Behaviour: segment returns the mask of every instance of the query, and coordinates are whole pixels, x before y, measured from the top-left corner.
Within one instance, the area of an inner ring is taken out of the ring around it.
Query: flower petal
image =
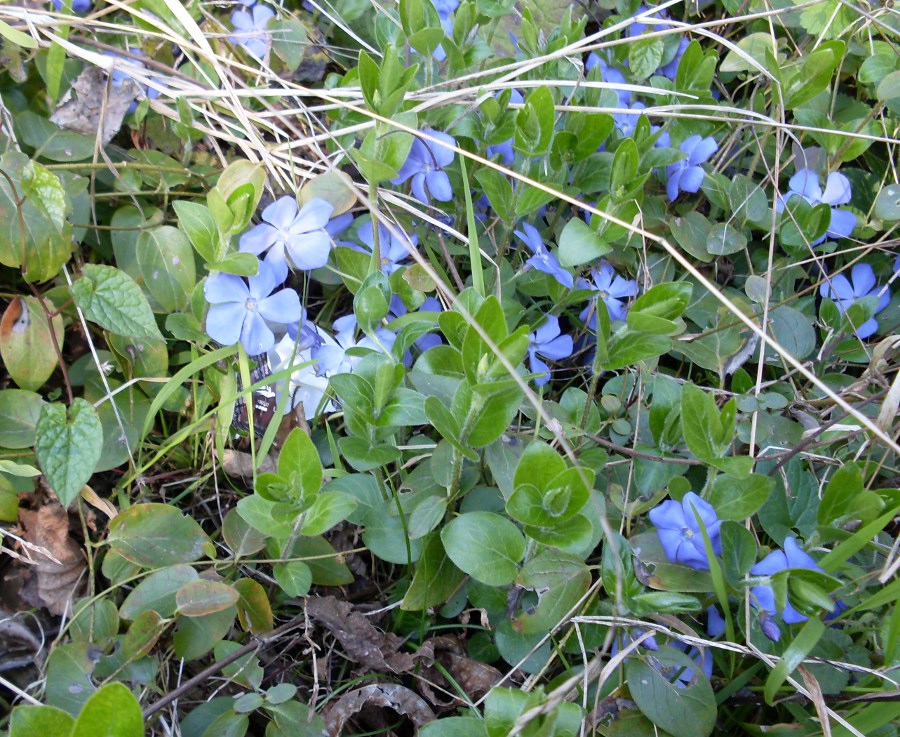
[[[453,197],[453,192],[448,175],[442,171],[430,171],[425,174],[425,179],[429,191],[434,198],[439,201],[444,202],[450,201]]]
[[[291,226],[291,233],[305,233],[326,227],[334,209],[333,205],[329,202],[321,198],[313,198],[304,204],[296,218]]]
[[[857,262],[852,268],[850,277],[853,287],[852,291],[854,298],[859,299],[868,296],[872,293],[876,286],[877,281],[872,266],[865,262]]]
[[[844,175],[837,172],[833,172],[827,177],[825,189],[821,196],[822,201],[832,206],[845,204],[849,202],[851,198],[851,185],[849,179]]]
[[[258,312],[248,312],[240,333],[240,342],[249,355],[257,355],[268,351],[275,343],[275,336],[263,318]]]
[[[678,185],[681,191],[692,193],[696,193],[700,188],[705,176],[705,171],[699,166],[688,166],[683,172],[679,181]]]
[[[831,218],[827,230],[828,237],[833,238],[845,238],[851,235],[856,225],[856,215],[850,211],[832,208],[831,213]]]
[[[541,344],[537,349],[540,354],[546,358],[551,360],[558,361],[571,356],[574,348],[573,340],[570,335],[562,335],[549,342]]]
[[[246,310],[243,303],[232,302],[213,305],[209,310],[206,320],[206,332],[214,340],[224,346],[233,345],[238,341],[246,314]]]
[[[294,267],[304,271],[322,267],[327,263],[331,248],[331,239],[324,230],[310,232],[292,239],[287,248],[288,254]]]
[[[688,160],[690,165],[696,165],[708,161],[718,149],[718,145],[715,139],[711,137],[706,137],[697,142],[690,154]]]
[[[817,173],[808,169],[801,169],[793,175],[789,181],[789,189],[793,192],[803,197],[812,204],[818,204],[821,200],[821,190],[819,184],[819,178]]]
[[[299,208],[295,198],[291,196],[284,196],[279,198],[265,208],[262,214],[262,219],[276,228],[285,230],[290,227],[297,215]]]
[[[820,292],[821,296],[829,298],[836,302],[839,301],[851,303],[856,300],[856,296],[854,290],[846,276],[839,274],[830,278],[830,280],[822,283],[820,286]]]
[[[277,230],[267,223],[262,223],[255,226],[240,236],[239,243],[239,250],[242,252],[248,252],[258,256],[275,242],[277,235]]]
[[[238,303],[242,305],[250,295],[248,288],[244,280],[234,274],[216,273],[208,277],[204,285],[204,296],[209,304],[232,303]]]
[[[303,311],[299,296],[295,290],[290,288],[285,288],[261,301],[258,306],[259,313],[270,323],[286,325],[302,319]]]

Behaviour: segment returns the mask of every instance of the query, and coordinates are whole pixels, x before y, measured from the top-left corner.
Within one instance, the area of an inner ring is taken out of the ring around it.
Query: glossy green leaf
[[[0,355],[10,376],[20,388],[28,390],[41,389],[58,365],[57,347],[62,351],[64,343],[64,332],[62,316],[58,314],[48,321],[47,314],[34,296],[15,297],[8,305],[0,322]],[[51,312],[55,309],[51,302],[46,308]]]
[[[119,616],[126,620],[134,620],[143,613],[151,610],[166,618],[172,617],[176,610],[176,592],[183,586],[198,579],[198,574],[192,566],[177,564],[153,572],[140,581],[125,599],[119,610]]]
[[[168,504],[152,503],[142,503],[122,511],[110,522],[107,540],[113,550],[128,560],[144,567],[154,568],[196,561],[203,555],[210,543],[208,537],[193,518],[185,515],[177,508]]]
[[[518,571],[518,565],[525,553],[525,538],[514,524],[499,515],[488,512],[471,512],[454,518],[441,530],[441,539],[448,556],[458,568],[483,583],[493,586],[501,586],[511,583]]]

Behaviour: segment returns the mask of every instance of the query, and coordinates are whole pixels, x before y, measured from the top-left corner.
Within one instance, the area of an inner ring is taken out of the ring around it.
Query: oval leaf
[[[223,583],[201,579],[185,584],[176,593],[176,605],[179,614],[189,617],[200,617],[223,611],[236,604],[240,596],[234,588]]]
[[[518,573],[518,563],[522,560],[525,550],[525,538],[516,526],[506,518],[490,512],[471,512],[459,516],[446,525],[441,532],[441,538],[448,556],[457,567],[477,580],[491,586],[502,586],[511,583]]]

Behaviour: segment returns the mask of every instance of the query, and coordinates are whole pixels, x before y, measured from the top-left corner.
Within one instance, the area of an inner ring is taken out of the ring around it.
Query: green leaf
[[[434,720],[422,726],[418,733],[420,737],[489,737],[486,729],[484,720],[473,717],[452,716]]]
[[[59,708],[74,716],[78,714],[96,689],[92,676],[96,662],[93,656],[94,646],[87,642],[76,642],[62,645],[53,649],[46,663],[46,683],[43,697],[49,705]]]
[[[817,514],[818,525],[834,527],[842,527],[852,520],[860,520],[864,523],[868,523],[882,511],[884,503],[879,496],[871,491],[864,491],[862,471],[857,462],[849,462],[841,466],[834,474],[827,485],[821,499]]]
[[[171,226],[162,226],[140,232],[136,244],[136,257],[143,284],[152,299],[151,305],[155,312],[174,313],[186,308],[196,281],[194,255],[187,237],[179,230]]]
[[[173,637],[173,648],[177,657],[187,660],[195,660],[207,654],[221,641],[225,638],[233,627],[237,609],[233,607],[201,617],[179,617],[177,628]]]
[[[628,44],[628,55],[629,67],[637,82],[643,81],[657,70],[662,60],[665,48],[662,38],[656,37],[654,38],[639,38]]]
[[[71,288],[73,298],[88,320],[113,333],[128,337],[162,339],[146,297],[132,278],[117,268],[98,264],[85,264],[81,278],[74,282]]]
[[[149,610],[139,615],[129,628],[121,642],[120,654],[128,660],[136,660],[148,654],[167,628],[169,623],[162,618],[156,611]]]
[[[632,138],[625,138],[616,150],[613,159],[610,175],[610,192],[614,199],[618,200],[626,197],[634,185],[638,170],[639,162],[639,155],[636,144]]]
[[[420,611],[443,604],[459,588],[466,575],[457,568],[446,554],[440,535],[436,532],[428,537],[417,562],[412,582],[401,603],[401,609],[409,611]]]
[[[54,342],[62,350],[64,338],[64,328],[61,314],[56,314],[49,322],[45,311],[34,296],[13,297],[0,321],[0,355],[10,376],[20,388],[30,390],[40,389],[50,377],[59,362]],[[51,303],[46,306],[52,311],[53,307]]]
[[[646,661],[633,657],[625,660],[625,679],[632,697],[642,713],[656,725],[674,737],[705,737],[714,731],[716,720],[716,698],[705,675],[689,657],[679,651],[666,647],[659,650],[653,654],[655,661],[665,667],[676,669],[689,668],[695,680],[685,688],[681,684],[673,683]]]
[[[243,252],[238,253],[231,253],[215,263],[207,263],[206,267],[210,272],[215,271],[219,271],[245,277],[257,275],[259,267],[259,260],[254,254]]]
[[[121,512],[110,522],[107,540],[112,550],[126,559],[143,567],[154,568],[197,561],[211,543],[195,519],[185,515],[177,508],[168,504],[152,503],[140,503]]]
[[[514,524],[505,518],[490,512],[471,512],[460,515],[447,524],[441,531],[441,539],[448,556],[459,569],[481,582],[491,586],[502,586],[511,583],[518,573],[518,565],[525,553],[525,538]]]
[[[775,488],[775,482],[772,478],[759,474],[753,474],[743,479],[720,475],[715,478],[707,501],[715,507],[719,519],[743,522],[760,509]]]
[[[356,507],[358,503],[356,499],[348,494],[337,491],[334,491],[318,495],[309,510],[304,513],[304,519],[299,533],[308,536],[320,535],[348,517]]]
[[[580,266],[596,259],[610,252],[612,248],[601,236],[579,217],[572,217],[565,226],[558,239],[559,246],[557,254],[560,264],[564,267]]]
[[[300,428],[294,428],[284,442],[279,458],[278,465],[279,475],[289,482],[291,490],[296,492],[294,498],[299,501],[311,499],[321,490],[323,479],[323,471],[319,454],[309,436]]]
[[[176,592],[185,585],[197,580],[199,576],[193,567],[183,564],[178,564],[155,571],[142,580],[126,597],[119,610],[119,616],[125,620],[133,620],[147,611],[154,611],[164,618],[171,618],[176,612]]]
[[[273,574],[279,586],[288,596],[293,597],[306,596],[312,583],[312,573],[308,565],[300,561],[292,561],[287,563],[281,563],[273,565]]]
[[[203,260],[208,263],[214,262],[225,256],[220,251],[220,244],[219,233],[214,220],[208,208],[204,205],[186,200],[176,200],[173,205],[181,227],[187,235],[194,248]]]
[[[874,212],[875,216],[884,221],[890,223],[900,220],[900,184],[889,184],[881,189],[876,199],[874,207]]]
[[[726,223],[720,223],[712,226],[707,236],[706,247],[708,253],[714,256],[722,256],[737,253],[745,249],[747,245],[747,239],[741,231]]]
[[[65,190],[58,176],[49,170],[33,161],[29,161],[22,170],[22,182],[23,194],[40,209],[45,216],[56,226],[57,230],[62,231],[67,214],[71,211],[71,205],[67,199]]]
[[[764,689],[764,698],[769,705],[773,704],[778,691],[791,674],[809,654],[821,638],[825,630],[825,626],[819,619],[811,618],[806,622],[801,630],[785,651],[781,659],[776,665],[767,678]]]
[[[303,61],[305,53],[308,47],[308,36],[306,26],[298,19],[294,17],[283,17],[275,20],[268,25],[267,30],[271,35],[273,52],[283,60],[288,70],[292,71],[297,69]]]
[[[33,466],[26,464],[21,464],[8,460],[4,459],[0,461],[0,473],[22,478],[32,478],[41,475],[41,471]]]
[[[10,726],[9,737],[34,737],[41,735],[48,737],[69,737],[75,724],[75,718],[60,709],[50,706],[18,705],[12,711],[10,718]]]
[[[539,601],[536,607],[518,616],[514,621],[514,628],[526,635],[548,632],[557,627],[590,587],[591,577],[590,573],[581,559],[574,555],[554,550],[546,550],[525,564],[516,578],[516,583],[521,587],[539,592]]]
[[[18,449],[29,448],[34,445],[35,441],[36,428],[46,402],[40,395],[34,392],[16,389],[0,390],[0,447],[10,449]]]
[[[68,508],[91,477],[102,450],[102,426],[93,407],[83,399],[75,397],[68,418],[65,406],[60,404],[44,405],[36,428],[35,453],[49,485],[54,491],[64,507]]]
[[[100,689],[90,697],[77,719],[71,737],[144,737],[144,727],[143,718],[139,702],[127,687],[120,683],[110,683]]]
[[[606,359],[600,362],[601,369],[611,371],[631,366],[640,361],[649,359],[664,354],[672,348],[672,341],[665,336],[646,333],[636,333],[627,328],[615,333],[610,339],[608,346],[608,355]]]

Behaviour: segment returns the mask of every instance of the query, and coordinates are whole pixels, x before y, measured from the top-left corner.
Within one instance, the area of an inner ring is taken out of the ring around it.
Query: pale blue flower
[[[382,224],[378,224],[379,248],[381,259],[381,271],[388,276],[401,267],[400,262],[410,258],[416,249],[418,242],[418,236],[415,232],[410,236],[394,225],[390,230]],[[366,248],[366,252],[370,254],[374,251],[373,222],[369,220],[358,227],[358,238]]]
[[[270,263],[261,261],[257,275],[249,277],[248,282],[233,274],[215,273],[208,277],[204,285],[204,296],[211,306],[206,319],[206,331],[212,339],[225,346],[241,342],[248,354],[257,355],[271,349],[275,343],[275,337],[271,325],[286,329],[289,324],[298,322],[304,315],[299,297],[295,290],[286,288],[276,293],[272,293],[279,282],[276,271]]]
[[[89,11],[92,5],[91,0],[72,0],[71,5],[72,11],[76,13],[85,13]],[[62,0],[53,0],[53,4],[56,10],[63,10],[63,4]]]
[[[258,59],[264,59],[272,39],[266,29],[270,21],[275,15],[274,10],[265,4],[257,4],[249,8],[234,11],[231,16],[231,23],[236,33],[228,37],[232,43],[243,46],[250,54]]]
[[[263,222],[243,234],[239,242],[240,251],[259,255],[265,251],[269,252],[273,264],[286,276],[287,264],[285,258],[289,258],[294,268],[304,271],[322,267],[327,263],[332,244],[331,237],[326,229],[334,207],[324,199],[314,197],[300,209],[294,196],[284,196],[267,206],[262,213]]]

